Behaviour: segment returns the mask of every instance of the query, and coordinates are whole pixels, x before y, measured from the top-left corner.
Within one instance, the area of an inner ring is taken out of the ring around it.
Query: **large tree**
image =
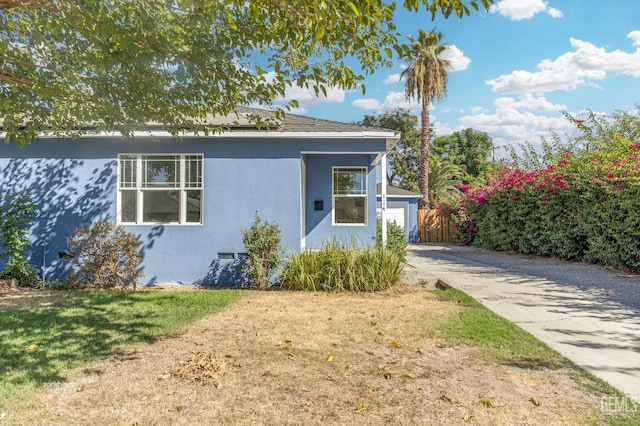
[[[491,137],[485,132],[475,130],[470,128],[461,131],[457,131],[447,136],[436,137],[433,141],[433,154],[461,167],[466,173],[464,179],[466,183],[486,175],[492,167],[492,163],[489,157],[492,152],[493,145]]]
[[[429,106],[434,100],[442,100],[446,93],[448,81],[448,70],[451,64],[449,60],[444,59],[442,55],[448,47],[442,43],[442,33],[436,31],[426,32],[420,28],[417,39],[409,36],[410,44],[406,46],[402,58],[408,62],[408,67],[401,73],[406,79],[406,87],[405,92],[408,99],[417,98],[422,104],[421,119],[420,174],[420,190],[422,197],[419,203],[419,209],[426,209],[430,208],[429,187],[430,121]]]
[[[216,0],[0,0],[0,124],[8,139],[24,145],[42,131],[68,135],[87,126],[126,133],[146,122],[159,122],[175,133],[186,128],[196,131],[213,131],[202,124],[208,114],[228,114],[239,105],[259,104],[269,106],[291,86],[309,87],[320,93],[331,87],[351,89],[361,86],[363,78],[382,66],[390,65],[399,38],[393,19],[396,3],[382,0],[315,2],[304,0]],[[436,14],[463,16],[480,7],[488,8],[492,0],[405,0],[402,6],[411,11],[429,11],[433,20]]]
[[[359,124],[367,126],[384,128],[399,131],[401,134],[401,138],[388,155],[389,166],[388,170],[387,179],[387,184],[395,184],[406,189],[414,191],[418,191],[418,178],[420,159],[420,132],[417,127],[418,121],[417,117],[406,110],[398,109],[396,110],[375,115],[366,115]]]
[[[388,155],[389,165],[387,177],[387,184],[395,184],[408,190],[416,192],[420,190],[419,182],[421,146],[421,132],[418,128],[418,118],[406,110],[398,109],[393,111],[374,115],[366,115],[359,124],[396,130],[401,132],[401,138]],[[459,165],[445,159],[438,155],[431,155],[429,159],[429,200],[434,201],[440,200],[450,194],[458,192],[457,186],[461,181],[464,171]]]

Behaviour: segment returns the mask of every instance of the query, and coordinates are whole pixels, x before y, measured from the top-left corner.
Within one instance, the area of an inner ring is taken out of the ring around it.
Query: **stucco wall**
[[[32,230],[31,262],[39,267],[45,265],[47,278],[61,277],[69,267],[69,260],[58,260],[58,251],[66,249],[65,238],[79,225],[102,219],[116,220],[117,180],[117,155],[124,153],[193,153],[204,154],[204,200],[202,225],[127,225],[128,229],[141,236],[144,247],[145,283],[167,282],[218,284],[241,284],[242,278],[238,261],[218,260],[218,252],[239,254],[245,251],[240,230],[249,227],[257,210],[262,219],[276,221],[281,228],[284,245],[294,251],[300,250],[303,231],[301,198],[302,178],[300,159],[302,151],[370,151],[384,148],[384,140],[336,140],[252,139],[246,140],[222,138],[146,139],[125,140],[116,138],[83,138],[76,141],[53,139],[37,140],[23,149],[0,140],[0,196],[18,193],[30,193],[38,207],[36,222]],[[325,212],[329,214],[309,229],[311,241],[319,243],[334,233],[331,224],[331,165],[368,165],[372,155],[359,155],[358,162],[338,156],[315,156],[307,171],[307,204],[319,193],[325,198]],[[368,227],[360,227],[367,239],[375,233],[375,220],[370,220]],[[369,172],[369,187],[375,190],[374,173]],[[375,219],[375,197],[371,197],[369,206]],[[349,235],[350,231],[344,227],[337,235]]]
[[[370,245],[374,241],[376,228],[375,197],[375,168],[369,167],[372,160],[372,155],[332,155],[314,154],[305,156],[306,182],[306,214],[305,218],[306,238],[306,249],[317,249],[330,238],[350,244],[353,242],[365,246]],[[367,211],[367,225],[334,225],[332,215],[332,175],[334,166],[367,166],[367,192],[368,196]],[[315,200],[321,200],[324,206],[322,211],[315,211],[314,206]]]

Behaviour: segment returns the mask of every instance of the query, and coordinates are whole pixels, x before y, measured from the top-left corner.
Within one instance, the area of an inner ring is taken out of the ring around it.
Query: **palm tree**
[[[431,201],[440,201],[448,197],[459,193],[458,185],[463,182],[459,179],[463,174],[462,168],[448,161],[442,160],[438,155],[433,155],[429,160],[429,197]]]
[[[434,31],[429,32],[419,29],[417,39],[409,36],[410,45],[405,47],[402,59],[410,63],[401,75],[407,77],[405,92],[407,99],[416,98],[422,102],[421,123],[420,172],[420,191],[422,195],[419,208],[426,209],[430,208],[429,189],[429,148],[430,130],[429,106],[434,99],[441,101],[446,93],[448,80],[448,69],[451,65],[450,61],[439,56],[449,47],[441,43],[442,33]]]

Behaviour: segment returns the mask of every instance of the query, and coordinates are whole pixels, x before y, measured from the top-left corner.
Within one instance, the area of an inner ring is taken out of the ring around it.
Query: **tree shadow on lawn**
[[[67,306],[38,309],[27,309],[4,312],[0,313],[0,380],[12,385],[32,383],[41,384],[64,381],[63,372],[68,369],[113,353],[127,344],[155,340],[159,333],[158,319],[163,305],[175,297],[169,294],[159,296],[141,309],[139,301],[142,297],[139,293],[127,292],[92,293],[89,298],[80,293],[74,295],[75,303],[71,303]],[[136,305],[135,312],[131,308]]]

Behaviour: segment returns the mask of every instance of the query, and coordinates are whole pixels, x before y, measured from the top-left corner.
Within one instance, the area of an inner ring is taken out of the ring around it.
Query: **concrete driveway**
[[[471,247],[454,245],[416,244],[408,246],[408,274],[415,279],[437,278],[468,294],[496,313],[517,324],[577,364],[626,393],[636,401],[640,401],[640,276],[606,269],[595,265],[568,262],[538,257],[490,251]]]

